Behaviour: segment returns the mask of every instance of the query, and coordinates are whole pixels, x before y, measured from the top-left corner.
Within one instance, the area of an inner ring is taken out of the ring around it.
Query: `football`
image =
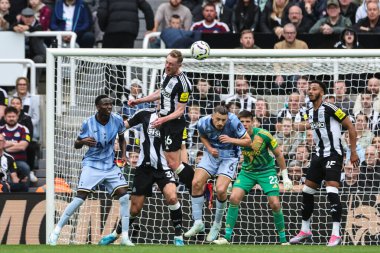
[[[194,59],[201,60],[207,59],[210,53],[210,49],[209,44],[203,41],[197,41],[193,43],[191,47],[191,54]]]

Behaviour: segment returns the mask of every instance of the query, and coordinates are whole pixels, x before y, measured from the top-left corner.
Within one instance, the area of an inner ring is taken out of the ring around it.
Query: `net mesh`
[[[219,58],[202,61],[184,59],[183,69],[193,83],[193,96],[198,95],[197,100],[191,98],[189,105],[197,104],[214,106],[218,96],[221,102],[230,102],[230,98],[235,92],[235,79],[242,74],[248,82],[248,93],[258,101],[263,98],[267,103],[266,117],[273,120],[258,122],[278,136],[282,129],[276,122],[281,120],[278,115],[281,110],[290,110],[292,105],[289,99],[292,92],[298,91],[301,95],[297,107],[307,106],[307,97],[304,90],[297,82],[300,76],[323,81],[327,84],[329,93],[334,94],[334,80],[344,80],[347,89],[346,98],[354,104],[360,95],[366,88],[368,80],[380,73],[380,58],[265,58],[261,59],[241,58]],[[114,112],[125,113],[125,102],[132,90],[131,80],[137,78],[141,80],[143,94],[150,93],[157,88],[164,66],[165,58],[91,57],[56,57],[56,102],[55,106],[54,153],[55,158],[54,171],[55,178],[64,179],[59,186],[56,180],[55,203],[55,222],[57,222],[65,208],[75,195],[81,170],[81,160],[87,148],[75,150],[73,145],[83,120],[95,113],[94,101],[96,96],[104,93],[108,94],[115,99]],[[342,172],[342,188],[343,219],[342,224],[343,244],[380,244],[380,169],[377,164],[372,171],[362,167],[360,171],[354,171],[348,164]],[[59,243],[97,243],[101,237],[111,232],[117,224],[119,212],[118,200],[114,200],[100,187],[72,217],[61,233]],[[259,187],[255,187],[242,201],[238,220],[234,232],[233,243],[244,244],[272,244],[278,242],[272,215],[266,196],[260,191]],[[300,227],[301,192],[309,156],[302,150],[298,150],[297,146],[304,145],[310,148],[312,144],[306,131],[283,138],[283,149],[288,150],[287,157],[290,175],[294,180],[295,188],[293,192],[280,194],[288,235],[295,235]],[[139,243],[157,243],[166,244],[172,242],[174,233],[169,216],[169,211],[159,190],[155,190],[151,198],[147,199],[141,214],[132,227],[132,240]],[[313,239],[308,243],[317,244],[325,244],[331,233],[332,227],[326,191],[322,188],[315,197],[315,209],[312,220]],[[185,231],[192,226],[190,195],[180,187],[179,196],[182,205],[184,226]],[[191,165],[195,165],[201,149],[196,133],[190,131],[188,150]],[[210,209],[204,204],[204,217],[207,233],[213,219],[214,207]],[[200,96],[197,86],[200,81],[207,81],[210,86],[208,91],[212,96]],[[128,136],[130,165],[133,168],[132,154],[136,136]],[[190,239],[188,243],[205,243],[205,234]],[[374,123],[371,137],[365,140],[367,146],[371,145],[376,128]],[[194,124],[187,108],[187,115],[190,130]],[[125,172],[131,182],[134,169],[130,169]],[[376,93],[372,95],[372,106],[376,104],[378,97]],[[354,118],[355,108],[349,108],[348,113]],[[255,103],[251,109],[259,116]],[[372,120],[378,108],[374,108]],[[378,143],[375,150],[380,151]],[[296,163],[298,158],[303,163]],[[294,119],[292,111],[289,116]],[[362,104],[359,98],[359,109]],[[334,99],[340,98],[335,94]]]

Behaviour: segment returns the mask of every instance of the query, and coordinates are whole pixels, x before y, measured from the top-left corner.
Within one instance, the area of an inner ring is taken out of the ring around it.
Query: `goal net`
[[[317,50],[302,51],[244,50],[212,50],[210,59],[198,61],[189,58],[189,50],[183,50],[185,57],[182,68],[193,83],[193,93],[186,111],[190,135],[187,144],[190,164],[195,165],[202,154],[202,148],[194,124],[197,117],[201,117],[219,103],[226,103],[232,112],[237,112],[240,108],[252,110],[257,119],[257,124],[269,130],[279,139],[285,154],[290,175],[294,182],[295,188],[292,192],[284,193],[280,185],[282,205],[288,237],[295,235],[300,227],[301,217],[302,185],[305,179],[312,143],[308,132],[287,132],[283,118],[289,118],[293,121],[299,120],[297,113],[308,105],[307,88],[302,82],[314,79],[325,82],[330,95],[324,98],[345,107],[353,121],[362,114],[366,114],[369,120],[368,124],[354,123],[361,135],[358,148],[363,164],[360,170],[353,169],[347,162],[342,170],[342,186],[340,194],[343,207],[342,232],[344,244],[380,244],[380,174],[379,161],[380,143],[376,130],[379,106],[379,84],[370,87],[370,102],[364,99],[369,80],[380,76],[380,57],[364,57],[369,52],[361,49],[355,52],[327,51],[321,52]],[[81,171],[81,159],[87,149],[75,150],[73,145],[83,120],[95,113],[94,97],[105,93],[114,98],[114,111],[123,114],[132,113],[123,105],[132,90],[131,81],[138,78],[144,96],[154,91],[159,83],[168,50],[99,50],[95,51],[48,49],[47,137],[47,166],[49,170],[47,177],[47,234],[52,230],[65,208],[75,195]],[[118,222],[119,209],[118,200],[113,200],[100,185],[72,217],[62,231],[58,244],[96,244],[101,237],[111,232]],[[233,244],[276,244],[278,240],[271,211],[266,197],[257,185],[242,201],[239,216],[234,231]],[[130,232],[133,242],[171,244],[174,234],[169,215],[169,210],[159,189],[154,188],[153,197],[147,199],[139,217],[134,223]],[[324,185],[315,196],[315,205],[312,223],[313,238],[307,243],[314,244],[324,244],[328,241],[332,227],[329,204]],[[177,189],[182,206],[184,231],[188,230],[192,224],[190,194],[180,185]],[[132,169],[125,169],[127,179],[132,182],[134,171],[133,153],[136,149],[136,137],[131,130],[128,136],[128,155]],[[211,226],[216,205],[207,199],[204,206],[204,220],[206,224],[206,234]],[[255,100],[250,108],[249,101],[230,98],[237,93],[245,93],[244,84],[235,85],[240,77],[247,85],[246,92]],[[189,245],[206,243],[204,233],[188,240]],[[372,144],[375,148],[374,156],[364,154]],[[208,95],[200,94],[201,85],[208,87]],[[376,155],[378,164],[372,166]],[[224,234],[224,218],[221,234]],[[344,84],[335,84],[340,80]],[[340,95],[343,88],[345,95]]]

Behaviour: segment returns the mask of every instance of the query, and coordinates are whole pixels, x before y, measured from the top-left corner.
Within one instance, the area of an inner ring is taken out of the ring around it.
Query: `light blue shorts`
[[[112,169],[108,171],[102,170],[98,170],[87,166],[83,167],[80,177],[78,187],[78,191],[93,192],[96,186],[100,184],[104,185],[109,193],[110,193],[112,197],[116,190],[123,187],[127,187],[128,185],[125,179],[121,170],[118,166],[114,165]]]
[[[197,166],[197,169],[202,169],[206,171],[210,176],[210,177],[215,176],[223,175],[230,178],[230,179],[234,179],[236,176],[236,170],[238,165],[239,159],[240,158],[228,157],[220,157],[216,158],[207,152],[204,152],[204,154],[201,160]]]

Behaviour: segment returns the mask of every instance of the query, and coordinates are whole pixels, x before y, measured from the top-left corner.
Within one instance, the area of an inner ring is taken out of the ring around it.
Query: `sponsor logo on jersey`
[[[311,122],[310,125],[312,130],[316,129],[325,128],[325,123],[323,122]]]
[[[271,143],[272,148],[274,148],[278,145],[277,140],[273,138],[270,143]]]
[[[190,92],[185,92],[181,94],[180,98],[180,102],[187,102],[188,101],[189,93]]]
[[[171,97],[171,93],[165,90],[166,89],[161,89],[161,95],[165,97],[170,98]]]
[[[160,137],[160,131],[158,129],[154,128],[148,128],[147,131],[148,135],[156,137]]]
[[[335,115],[339,118],[337,119],[341,120],[347,115],[340,109],[338,109],[335,113]]]

